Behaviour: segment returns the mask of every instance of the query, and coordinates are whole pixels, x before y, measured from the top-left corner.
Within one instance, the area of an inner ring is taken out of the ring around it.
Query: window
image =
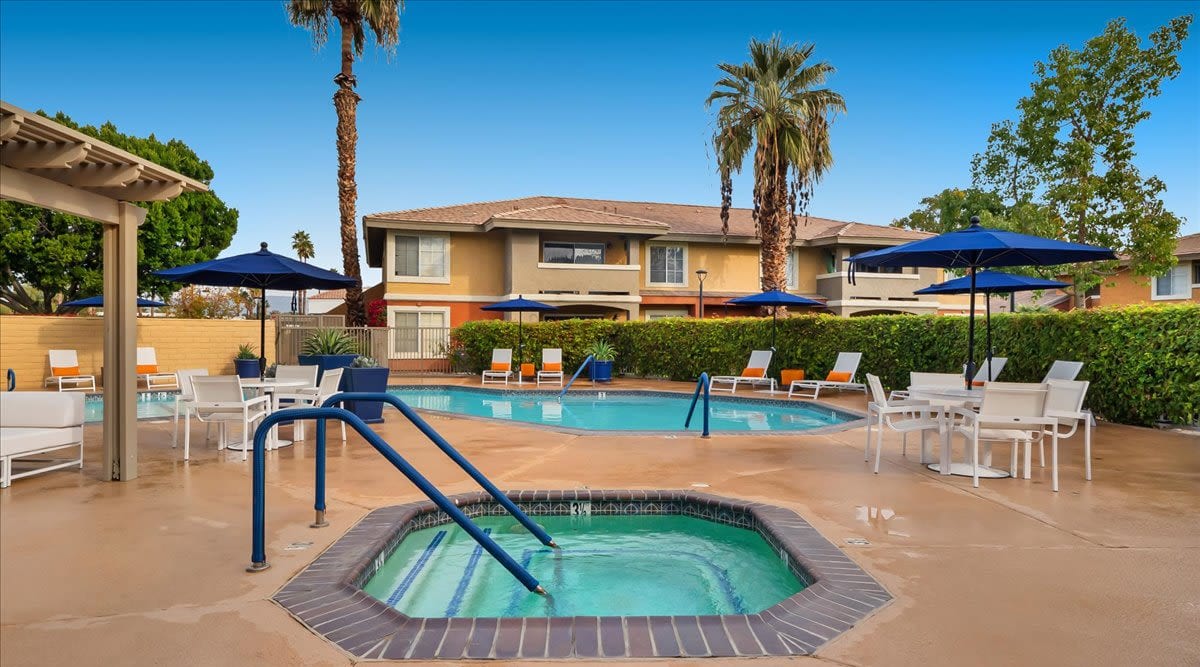
[[[444,236],[417,236],[395,235],[394,240],[394,275],[398,277],[439,279],[448,277],[448,253],[449,247],[448,238]]]
[[[1192,261],[1192,285],[1195,287],[1200,286],[1200,261]]]
[[[543,246],[543,263],[572,264],[604,264],[605,250],[605,244],[598,243],[545,242]]]
[[[855,270],[860,273],[887,274],[901,274],[904,272],[903,267],[886,267],[866,266],[858,265]],[[879,250],[883,248],[871,248],[867,250],[864,250],[863,252]]]
[[[786,288],[793,289],[797,288],[799,284],[798,265],[798,251],[794,249],[787,254],[786,273]]]
[[[645,320],[651,321],[668,318],[686,318],[688,315],[688,309],[658,309],[654,310],[649,310],[645,311],[644,316]]]
[[[1181,264],[1162,276],[1154,278],[1152,288],[1151,299],[1156,300],[1187,299],[1192,295],[1189,281],[1191,270],[1187,265]]]
[[[390,308],[391,324],[389,352],[390,358],[434,358],[443,352],[449,336],[448,321],[448,309],[439,309],[423,310],[418,309],[404,310]]]
[[[685,247],[681,245],[654,245],[649,247],[650,263],[648,282],[653,285],[686,285]]]

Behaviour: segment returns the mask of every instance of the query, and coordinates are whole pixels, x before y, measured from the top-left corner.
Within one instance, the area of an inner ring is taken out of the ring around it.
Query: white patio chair
[[[343,367],[325,371],[320,382],[316,387],[308,388],[300,388],[296,391],[279,392],[275,394],[276,410],[281,411],[309,407],[320,407],[327,398],[339,393],[339,387],[344,371]],[[305,420],[298,420],[293,423],[293,437],[298,440],[305,439]],[[344,421],[337,420],[340,425],[342,443],[346,442],[346,429]],[[315,366],[301,366],[292,368],[314,368],[312,374],[315,382]],[[290,401],[291,405],[281,406],[281,401]],[[281,377],[277,372],[277,380]]]
[[[543,380],[549,382],[553,380],[557,380],[559,386],[562,386],[564,379],[562,364],[562,350],[559,348],[543,348],[542,353],[542,364],[536,375],[536,383],[539,387]]]
[[[980,441],[1007,441],[1012,443],[1011,458],[1011,474],[1016,475],[1018,442],[1030,443],[1046,427],[1057,423],[1056,419],[1044,416],[1045,405],[1048,388],[1043,384],[989,382],[978,413],[966,408],[954,408],[953,414],[963,421],[953,430],[962,435],[965,443],[970,443],[968,449],[972,466],[973,486],[979,487],[980,446]],[[1052,432],[1057,448],[1057,430]]]
[[[1041,467],[1045,467],[1045,435],[1053,435],[1052,462],[1052,489],[1058,492],[1058,455],[1057,444],[1060,439],[1073,437],[1082,423],[1084,432],[1084,458],[1085,480],[1092,480],[1091,458],[1091,432],[1092,424],[1091,413],[1082,408],[1090,383],[1086,381],[1062,380],[1051,380],[1047,383],[1048,391],[1045,406],[1045,416],[1055,420],[1054,425],[1048,425],[1038,437]],[[1031,453],[1027,445],[1024,460],[1025,470],[1024,477],[1028,480],[1031,476]]]
[[[178,439],[178,429],[180,410],[188,410],[191,403],[194,399],[194,392],[192,378],[198,376],[208,376],[208,369],[184,369],[177,372],[180,393],[176,395],[175,400],[173,428],[173,432],[171,444],[172,448],[176,447]],[[206,441],[208,436],[208,429],[211,425],[210,421],[206,426]]]
[[[994,357],[986,359],[977,371],[972,381],[972,386],[982,386],[987,382],[995,381],[1007,363],[1007,357]],[[965,374],[966,368],[964,364],[963,368]]]
[[[137,363],[136,367],[137,381],[145,381],[148,390],[177,388],[179,384],[176,372],[166,372],[160,371],[156,356],[155,347],[137,347]]]
[[[855,381],[858,367],[862,355],[858,352],[840,352],[833,368],[824,380],[794,380],[789,387],[788,395],[789,399],[796,395],[806,398],[816,399],[822,389],[851,390],[859,390],[866,394],[867,390],[866,385]],[[811,391],[811,394],[798,393],[798,391]]]
[[[866,431],[866,445],[864,453],[864,460],[869,462],[872,433],[872,422],[877,426],[874,473],[879,474],[884,426],[902,434],[902,454],[906,455],[908,432],[918,431],[921,435],[921,461],[924,462],[928,456],[927,432],[933,429],[941,433],[941,420],[932,414],[936,410],[928,402],[919,400],[905,401],[890,400],[886,395],[879,378],[871,374],[866,374],[873,401],[868,404]]]
[[[1053,380],[1061,380],[1074,381],[1083,368],[1084,362],[1055,360],[1045,376],[1043,380],[1044,383]]]
[[[190,458],[190,420],[194,415],[200,422],[210,422],[219,424],[219,438],[218,449],[224,449],[228,443],[227,424],[242,422],[243,460],[247,460],[252,438],[251,424],[264,418],[270,413],[271,397],[266,395],[245,399],[239,376],[191,376],[195,396],[185,411],[184,461]]]
[[[493,351],[490,369],[482,371],[482,384],[494,383],[507,385],[513,373],[512,366],[512,348],[505,349],[494,349]]]
[[[70,349],[68,350],[48,350],[49,363],[51,375],[45,379],[45,385],[56,387],[58,391],[78,390],[87,391],[96,391],[95,376],[81,373],[76,350]]]
[[[910,387],[947,387],[962,388],[964,383],[964,376],[953,373],[910,372]],[[897,389],[892,391],[889,396],[889,400],[905,400],[909,398],[909,391]]]
[[[754,350],[751,354],[747,365],[739,375],[714,376],[710,378],[709,392],[722,390],[715,385],[722,384],[729,385],[728,391],[734,394],[739,383],[754,384],[769,384],[771,392],[775,390],[775,380],[767,375],[773,355],[773,350]]]

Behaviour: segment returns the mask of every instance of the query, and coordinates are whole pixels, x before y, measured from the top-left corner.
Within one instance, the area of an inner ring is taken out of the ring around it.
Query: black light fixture
[[[698,317],[702,319],[704,318],[704,281],[708,274],[707,270],[702,268],[696,270],[695,273],[697,275],[699,283],[699,292]]]

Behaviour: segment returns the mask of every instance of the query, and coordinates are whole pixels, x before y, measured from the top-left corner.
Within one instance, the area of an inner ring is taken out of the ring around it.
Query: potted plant
[[[336,329],[319,329],[311,334],[304,340],[298,360],[300,365],[318,365],[318,383],[326,370],[337,368],[347,368],[359,354],[355,341],[344,332]],[[343,388],[345,381],[343,376]]]
[[[386,391],[390,370],[389,368],[380,366],[374,358],[366,356],[358,356],[344,372],[342,390],[346,392],[362,392],[381,393]],[[376,401],[348,401],[346,407],[367,423],[375,423],[382,422],[383,403]]]
[[[590,368],[591,379],[595,382],[611,382],[613,362],[616,352],[614,347],[606,341],[600,340],[593,343],[586,351],[593,359]]]
[[[239,377],[246,379],[258,379],[260,376],[260,362],[259,357],[253,345],[249,343],[240,344],[234,360],[236,372]]]

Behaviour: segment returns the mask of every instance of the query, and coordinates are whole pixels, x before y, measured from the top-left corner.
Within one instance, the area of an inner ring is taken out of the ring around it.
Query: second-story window
[[[395,257],[394,272],[397,277],[426,278],[446,278],[447,274],[449,243],[445,236],[418,236],[396,235],[394,239],[395,247]]]
[[[686,284],[685,253],[684,245],[651,245],[649,249],[649,284],[682,285]]]
[[[604,264],[605,243],[598,243],[545,242],[543,246],[543,263],[570,264]]]

